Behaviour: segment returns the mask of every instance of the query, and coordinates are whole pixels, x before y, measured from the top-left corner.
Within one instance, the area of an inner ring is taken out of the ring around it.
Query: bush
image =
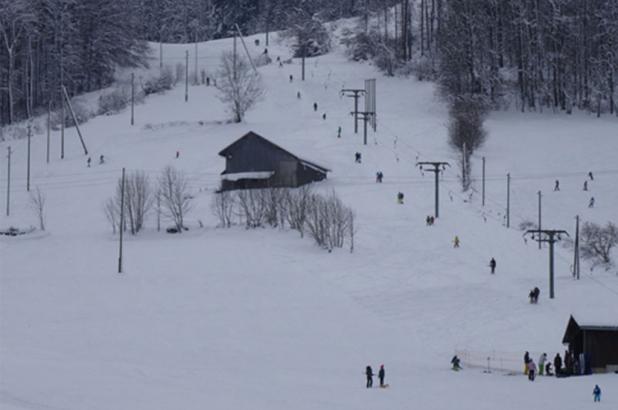
[[[605,227],[603,227],[595,223],[585,222],[581,231],[581,253],[584,258],[590,260],[593,268],[599,265],[603,265],[608,269],[613,266],[613,262],[611,256],[612,249],[618,244],[618,227],[609,221]]]
[[[167,66],[162,69],[161,73],[157,76],[147,79],[144,83],[142,87],[143,94],[147,96],[148,95],[162,93],[171,89],[175,83],[174,80],[172,71],[170,67]]]
[[[343,247],[346,242],[346,238],[350,240],[350,250],[353,251],[355,230],[354,224],[355,216],[353,211],[344,205],[334,192],[328,197],[312,193],[310,184],[296,189],[284,188],[278,188],[256,189],[218,192],[213,199],[212,210],[214,215],[218,218],[220,227],[231,227],[232,215],[237,215],[248,230],[266,226],[283,228],[287,224],[290,228],[298,231],[302,238],[307,231],[319,247],[330,250]]]
[[[79,126],[80,125],[86,122],[96,115],[86,106],[86,104],[77,99],[72,99],[71,104]],[[58,130],[61,128],[62,118],[61,110],[59,109],[51,114],[51,128],[54,130]],[[64,127],[68,128],[75,125],[69,107],[65,106]]]
[[[294,52],[293,56],[297,58],[304,56],[307,57],[314,57],[326,54],[331,50],[331,40],[330,35],[327,29],[319,20],[313,19],[308,19],[297,24],[292,28],[288,34],[296,38],[296,43],[294,46]]]

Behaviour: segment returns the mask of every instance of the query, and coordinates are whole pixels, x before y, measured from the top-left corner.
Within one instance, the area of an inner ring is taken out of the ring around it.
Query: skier
[[[428,215],[426,218],[426,225],[429,226],[431,225],[431,217]]]
[[[540,289],[537,287],[535,287],[532,291],[533,299],[532,297],[533,302],[531,302],[536,304],[538,303],[538,299],[540,294]]]
[[[588,183],[587,179],[584,183],[583,187],[583,191],[588,191]]]
[[[206,86],[210,86],[210,77],[206,77]]]
[[[326,113],[323,113],[322,118],[324,120],[326,120]]]
[[[590,171],[588,174],[588,175],[590,179],[590,180],[594,180],[593,173]]]
[[[529,353],[527,350],[524,355],[524,374],[528,374],[528,365],[530,361],[529,354]]]
[[[366,385],[367,388],[371,388],[373,383],[373,379],[372,378],[374,374],[373,373],[371,366],[367,366],[366,368],[366,372],[365,373],[367,378]]]
[[[539,369],[538,373],[539,375],[543,375],[545,367],[545,362],[547,361],[547,357],[546,353],[542,353],[540,357],[539,358],[539,366],[538,364]]]
[[[314,102],[313,104],[313,108],[316,113],[318,109],[318,105],[317,102]]]
[[[357,163],[361,163],[361,154],[360,152],[356,152],[355,155],[355,162]]]
[[[454,238],[453,243],[453,247],[455,248],[459,248],[460,246],[460,240],[457,235]]]
[[[293,82],[293,76],[291,73],[289,76],[289,81],[290,83]]]
[[[601,390],[599,386],[597,385],[594,386],[593,392],[594,402],[600,402],[601,400]]]
[[[489,266],[491,270],[491,273],[494,274],[495,272],[496,264],[497,266],[495,259],[492,257],[490,261]]]
[[[300,101],[301,97],[301,93],[299,90],[297,93],[297,99],[299,99]]]
[[[559,180],[555,180],[554,192],[555,191],[560,191],[559,182]]]
[[[87,162],[87,167],[91,167],[91,157],[88,157]]]
[[[534,381],[535,377],[535,373],[537,369],[535,362],[531,359],[530,358],[530,362],[528,364],[528,378],[530,381]]]
[[[557,377],[561,374],[562,370],[562,360],[559,353],[557,353],[554,359],[554,361],[555,373]]]
[[[398,192],[397,196],[397,200],[398,204],[403,204],[404,202],[404,194],[402,192]]]
[[[337,138],[341,138],[342,127],[340,125],[338,128]]]
[[[452,370],[457,371],[459,371],[461,368],[460,364],[460,360],[456,354],[452,359],[451,362],[452,366]]]
[[[384,365],[382,364],[378,373],[378,377],[380,382],[380,387],[385,387],[384,380],[385,376],[385,372]]]
[[[104,156],[105,155],[100,155],[99,161],[99,165],[101,165],[105,163]]]
[[[176,159],[178,159],[180,155],[180,151],[178,149],[176,152]]]
[[[591,197],[588,205],[589,208],[593,208],[595,203],[595,198],[593,197]]]
[[[552,365],[550,361],[548,361],[545,366],[545,374],[548,376],[552,376]]]
[[[380,171],[379,170],[376,174],[376,182],[378,183],[382,183],[383,177],[383,173]]]

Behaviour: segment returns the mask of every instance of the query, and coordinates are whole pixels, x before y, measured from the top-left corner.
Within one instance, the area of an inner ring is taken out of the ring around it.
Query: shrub
[[[172,71],[170,67],[167,66],[162,69],[160,75],[147,79],[142,86],[142,90],[145,96],[146,95],[162,93],[171,89],[174,84],[174,80]]]
[[[591,260],[593,266],[602,265],[609,269],[613,264],[611,257],[612,250],[618,243],[618,227],[609,221],[605,227],[603,227],[595,223],[585,222],[581,231],[581,245],[580,247],[582,256],[586,259]]]

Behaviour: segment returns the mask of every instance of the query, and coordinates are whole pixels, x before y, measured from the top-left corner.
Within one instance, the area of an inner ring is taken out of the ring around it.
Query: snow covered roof
[[[275,171],[260,171],[256,172],[244,172],[236,173],[222,174],[221,178],[224,180],[233,181],[237,181],[243,179],[267,179],[274,175]]]

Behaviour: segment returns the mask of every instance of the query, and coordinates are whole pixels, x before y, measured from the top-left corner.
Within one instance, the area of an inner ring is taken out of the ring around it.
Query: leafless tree
[[[162,172],[159,178],[159,189],[162,201],[164,215],[172,219],[179,233],[184,229],[184,219],[187,213],[191,210],[193,197],[190,193],[188,179],[184,173],[171,166],[167,166]]]
[[[37,217],[39,221],[39,227],[43,232],[45,229],[45,212],[46,195],[41,191],[38,186],[35,191],[30,193],[30,204]]]
[[[152,192],[152,188],[148,177],[144,171],[135,171],[127,176],[125,183],[125,201],[127,214],[130,224],[130,229],[132,234],[138,233],[143,227],[145,217],[152,207],[154,201],[154,197]]]
[[[236,195],[238,206],[238,211],[239,215],[245,222],[245,226],[248,228],[256,228],[264,225],[266,214],[266,206],[261,190],[255,189],[251,189],[247,190],[241,190],[237,191]]]
[[[216,86],[220,93],[219,98],[228,108],[233,115],[233,120],[237,123],[242,122],[246,112],[254,106],[264,95],[264,91],[259,73],[254,72],[248,61],[244,58],[229,52],[222,53],[220,65],[217,74],[217,82]]]
[[[235,198],[233,194],[229,191],[223,191],[215,194],[211,207],[213,214],[218,218],[219,222],[219,226],[227,228],[231,226],[232,222],[232,218],[234,214],[235,204]]]
[[[297,189],[288,191],[285,197],[286,217],[288,223],[291,228],[298,231],[302,237],[304,237],[305,225],[312,195],[312,190],[311,185],[305,185]]]
[[[104,209],[105,215],[107,219],[110,223],[112,227],[113,233],[115,236],[116,232],[116,228],[118,227],[120,218],[119,208],[114,198],[109,198],[104,205]]]
[[[618,243],[618,227],[614,224],[610,222],[604,227],[594,223],[586,222],[583,226],[581,232],[581,251],[583,257],[592,261],[593,267],[599,265],[604,265],[607,269],[613,265],[611,257],[612,250]]]

